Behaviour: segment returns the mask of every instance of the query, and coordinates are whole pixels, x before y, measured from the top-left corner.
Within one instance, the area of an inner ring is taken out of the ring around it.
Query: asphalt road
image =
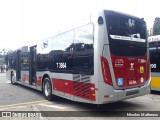
[[[45,100],[42,94],[42,93],[32,89],[19,85],[12,85],[6,78],[4,73],[0,73],[0,106],[5,105],[14,104],[27,102],[31,102],[41,100]]]
[[[73,114],[73,116],[77,113],[72,111],[112,111],[116,113],[122,111],[141,111],[139,112],[148,111],[160,111],[160,97],[160,92],[154,92],[150,94],[143,96],[122,101],[113,103],[106,104],[98,107],[95,105],[76,102],[75,102],[61,98],[58,98],[54,101],[49,101],[45,100],[41,92],[19,85],[11,85],[11,83],[6,80],[5,75],[0,73],[0,111],[57,111],[60,113],[57,113],[58,118],[56,118],[56,120],[69,119],[77,120],[81,119],[88,120],[92,119],[101,120],[129,120],[127,119],[135,120],[139,119],[141,120],[143,119],[148,120],[153,119],[151,120],[156,120],[160,119],[160,117],[117,117],[106,117],[102,115],[101,117],[95,117],[95,113],[90,113],[91,117],[87,117],[82,113],[80,113],[80,115],[76,117],[72,117]],[[48,120],[53,119],[55,120],[55,118],[51,117],[42,117],[40,118],[35,118],[33,119],[42,120]],[[61,115],[66,114],[65,111],[69,111],[71,112],[67,112],[67,115],[71,117],[60,117]],[[13,120],[17,120],[20,118],[7,118],[6,120],[15,119]],[[51,113],[52,115],[56,113]]]

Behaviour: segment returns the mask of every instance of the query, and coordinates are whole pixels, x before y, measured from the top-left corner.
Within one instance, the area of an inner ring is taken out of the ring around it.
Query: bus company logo
[[[123,59],[116,59],[115,62],[115,67],[123,67],[124,66],[124,62]]]
[[[134,27],[135,25],[135,20],[131,19],[128,19],[128,23],[129,27]]]
[[[146,63],[146,60],[144,59],[138,59],[138,63]]]
[[[134,70],[134,63],[130,63],[130,70]]]

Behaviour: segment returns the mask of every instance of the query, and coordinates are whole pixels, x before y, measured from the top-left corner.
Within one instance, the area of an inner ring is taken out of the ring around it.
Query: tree
[[[153,35],[160,35],[160,17],[156,17],[154,21],[153,30]]]
[[[6,55],[7,54],[7,50],[8,49],[4,48],[0,51],[0,54]]]
[[[4,65],[5,63],[5,57],[7,54],[8,53],[12,52],[12,50],[10,49],[3,48],[0,52],[0,65]]]
[[[5,63],[5,55],[1,55],[0,53],[0,65],[4,65]]]

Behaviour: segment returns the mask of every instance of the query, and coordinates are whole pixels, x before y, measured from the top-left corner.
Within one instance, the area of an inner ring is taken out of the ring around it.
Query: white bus
[[[96,104],[103,104],[122,100],[143,95],[150,93],[150,69],[148,47],[146,24],[144,20],[140,18],[126,14],[110,10],[103,10],[92,16],[90,21],[84,25],[56,35],[41,41],[31,46],[16,51],[7,55],[6,58],[6,62],[8,66],[7,78],[10,79],[12,84],[20,84],[42,91],[46,99],[51,100],[58,96],[74,101]]]

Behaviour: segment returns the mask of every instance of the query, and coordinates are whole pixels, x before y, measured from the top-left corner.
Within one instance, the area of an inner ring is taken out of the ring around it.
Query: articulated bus
[[[149,36],[148,39],[149,43],[150,59],[151,75],[151,90],[160,91],[160,35],[156,35],[154,36]]]
[[[42,91],[46,99],[53,100],[58,96],[74,101],[95,104],[104,104],[144,95],[150,93],[150,67],[148,46],[146,24],[143,18],[142,19],[131,15],[110,10],[103,10],[92,15],[87,23],[81,26],[65,32],[55,35],[44,40],[40,41],[33,45],[24,47],[22,49],[18,49],[14,52],[10,53],[6,56],[6,62],[8,66],[7,78],[10,79],[12,84],[20,84]]]

